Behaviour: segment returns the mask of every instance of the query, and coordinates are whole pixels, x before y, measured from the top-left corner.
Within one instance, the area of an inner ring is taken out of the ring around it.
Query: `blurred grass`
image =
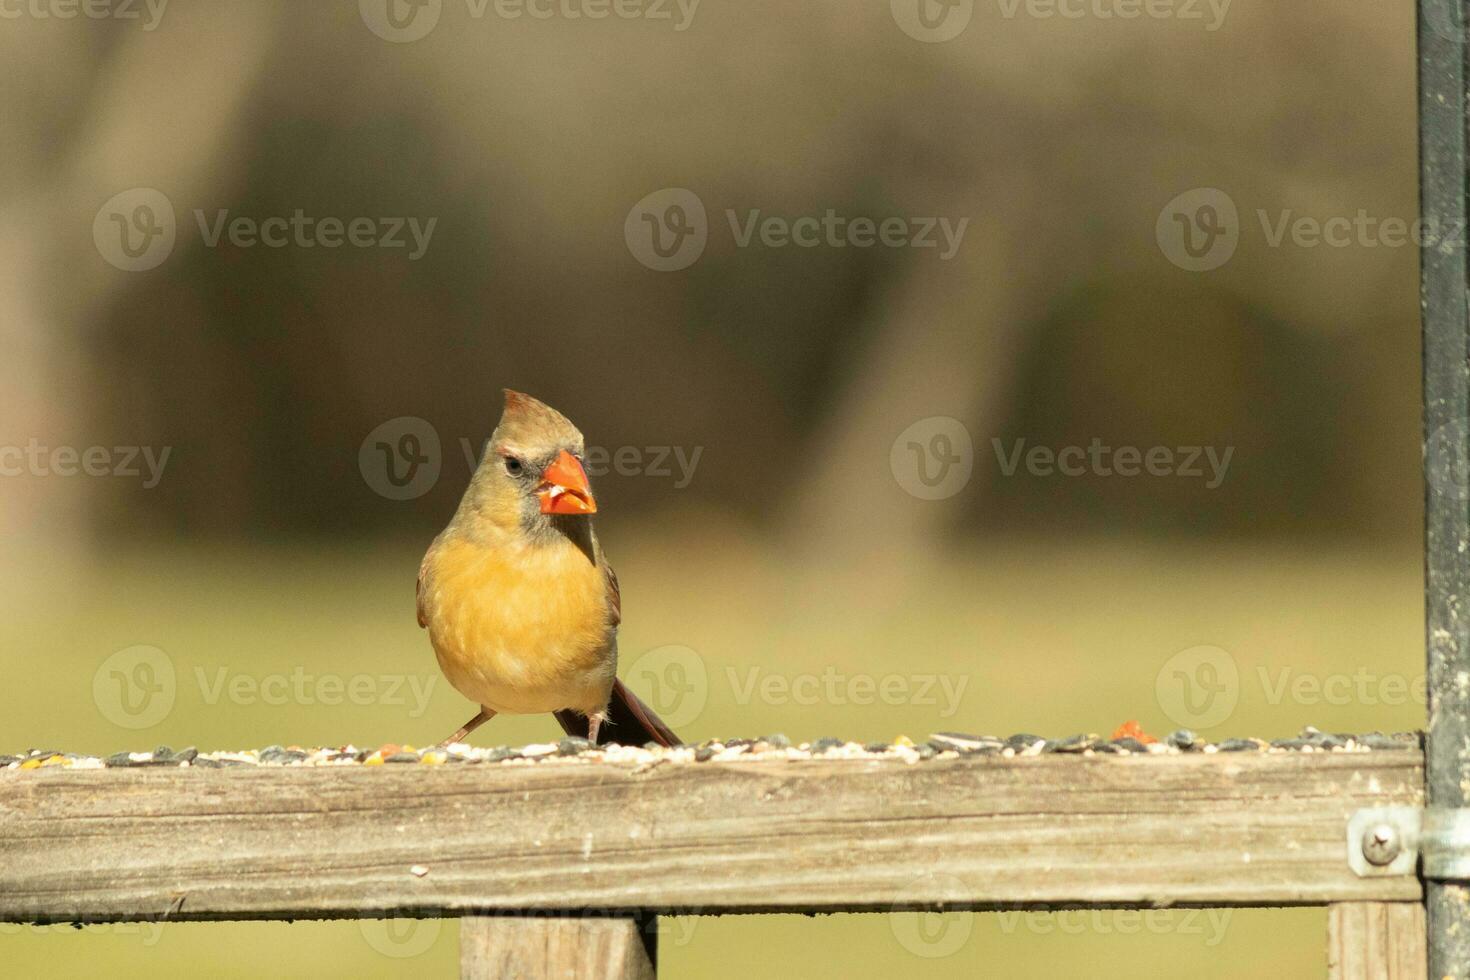
[[[992,542],[962,559],[897,564],[884,574],[789,566],[781,552],[712,522],[677,522],[678,536],[653,525],[608,541],[624,590],[623,662],[632,666],[644,651],[676,643],[694,650],[705,677],[703,710],[681,727],[686,739],[783,731],[800,740],[830,734],[869,740],[937,731],[1103,733],[1130,717],[1159,734],[1179,726],[1155,697],[1155,679],[1173,653],[1202,644],[1224,648],[1239,664],[1238,705],[1208,736],[1291,734],[1307,723],[1332,731],[1422,727],[1423,707],[1396,692],[1421,673],[1420,557],[1417,553],[1176,544]],[[110,549],[77,581],[45,568],[31,572],[27,600],[0,625],[0,665],[12,682],[0,690],[0,750],[49,747],[98,753],[163,744],[214,747],[437,741],[469,716],[473,708],[439,678],[426,638],[414,623],[413,578],[424,541],[333,550],[223,548],[207,552],[135,545]],[[952,955],[923,960],[902,945],[903,915],[675,919],[664,935],[666,976],[1045,976],[1222,978],[1323,976],[1325,916],[1318,910],[1236,910],[1216,936],[1208,920],[1176,914],[1151,926],[1110,914],[924,916],[923,929],[973,929]],[[0,950],[14,975],[108,976],[454,976],[457,925],[447,920],[389,932],[373,923],[176,924],[39,929],[0,925]],[[137,643],[158,646],[177,670],[177,700],[165,720],[141,732],[116,727],[93,702],[92,676],[110,653]],[[299,669],[309,675],[405,677],[433,687],[419,715],[408,683],[397,688],[402,704],[261,703],[207,695],[218,677],[288,675]],[[849,678],[938,679],[963,693],[951,715],[939,694],[929,703],[858,704],[844,685],[841,699],[762,695],[750,678],[820,676],[830,668]],[[500,718],[475,737],[476,744],[546,740],[558,731],[550,718]],[[1348,699],[1279,687],[1283,679],[1323,679],[1358,675]]]

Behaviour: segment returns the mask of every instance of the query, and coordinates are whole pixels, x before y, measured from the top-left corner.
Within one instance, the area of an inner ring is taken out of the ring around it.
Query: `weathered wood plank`
[[[461,980],[581,980],[590,976],[612,980],[654,980],[657,974],[636,923],[632,918],[561,916],[535,916],[527,917],[468,915],[460,920]]]
[[[1422,803],[1422,755],[1402,753],[973,758],[922,762],[814,760],[658,766],[642,771],[608,764],[511,766],[489,765],[229,769],[51,770],[0,773],[0,919],[14,921],[311,917],[592,908],[665,911],[862,910],[1110,905],[1322,904],[1345,901],[1417,901],[1423,896],[1417,878],[1355,878],[1345,859],[1345,821],[1360,806]]]
[[[1427,972],[1425,909],[1421,903],[1350,902],[1333,904],[1329,910],[1328,954],[1329,980],[1426,980]]]

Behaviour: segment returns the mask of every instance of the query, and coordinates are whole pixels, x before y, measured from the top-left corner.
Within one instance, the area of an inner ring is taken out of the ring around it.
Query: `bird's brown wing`
[[[604,560],[603,565],[605,572],[606,590],[610,611],[611,624],[614,629],[621,624],[621,600],[619,583],[616,574],[612,568]]]
[[[678,737],[655,713],[619,680],[615,678],[607,710],[607,716],[599,731],[598,744],[619,744],[637,746],[651,741],[670,748],[682,744]],[[616,628],[621,623],[621,601],[619,584],[616,574],[604,559],[603,564],[612,627]],[[587,720],[581,713],[571,710],[563,710],[555,713],[557,720],[568,734],[584,738],[588,730]]]

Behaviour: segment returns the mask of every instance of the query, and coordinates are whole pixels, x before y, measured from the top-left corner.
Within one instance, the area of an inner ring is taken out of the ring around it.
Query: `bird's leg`
[[[605,713],[597,713],[588,716],[588,741],[595,747],[598,743],[598,733],[601,725],[605,718]]]
[[[467,736],[496,715],[496,711],[482,706],[478,714],[457,731],[439,744],[441,748],[457,742],[462,742]]]

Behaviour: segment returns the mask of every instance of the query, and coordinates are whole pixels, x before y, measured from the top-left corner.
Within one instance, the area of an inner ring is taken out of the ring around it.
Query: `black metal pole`
[[[1427,785],[1428,806],[1458,808],[1470,802],[1470,627],[1470,488],[1467,484],[1467,462],[1470,458],[1470,322],[1467,318],[1466,191],[1466,10],[1470,0],[1418,0],[1421,208],[1425,232],[1421,251],[1425,432],[1426,522],[1426,637],[1428,678]],[[1429,961],[1431,977],[1470,978],[1470,886],[1426,880]]]

